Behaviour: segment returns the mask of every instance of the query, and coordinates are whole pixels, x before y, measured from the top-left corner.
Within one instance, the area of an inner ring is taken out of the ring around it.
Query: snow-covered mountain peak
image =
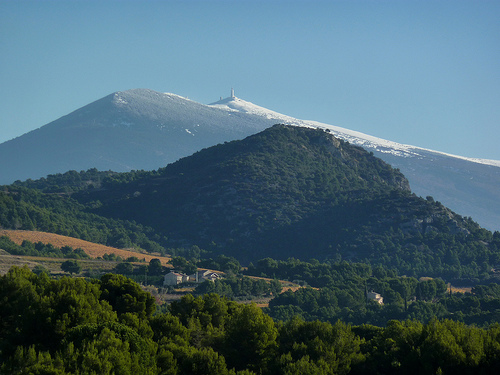
[[[272,119],[282,123],[291,124],[295,124],[298,120],[293,118],[265,108],[254,104],[237,97],[233,96],[221,100],[214,103],[209,104],[209,106],[232,112],[236,112],[245,113],[258,116],[267,119]]]
[[[166,99],[191,101],[189,99],[176,94],[170,93],[163,93],[159,92],[149,89],[140,89],[131,89],[124,91],[118,91],[113,94],[113,101],[118,104],[123,102],[134,101],[144,102],[144,100],[153,101],[160,101],[164,102]]]
[[[328,130],[337,137],[354,144],[374,151],[378,151],[383,154],[390,154],[402,157],[422,157],[421,151],[440,154],[446,156],[458,158],[476,163],[500,167],[500,161],[472,158],[449,154],[438,151],[425,149],[420,147],[394,142],[359,132],[333,125],[322,123],[315,121],[297,119],[265,108],[239,98],[232,96],[208,105],[231,112],[237,112],[246,113],[258,116],[281,123],[292,125],[317,128]]]
[[[334,125],[298,119],[267,109],[235,96],[232,89],[229,97],[208,105],[200,103],[178,95],[141,88],[115,92],[91,103],[38,129],[0,145],[0,183],[11,183],[17,179],[38,178],[50,174],[93,168],[118,171],[157,169],[200,150],[217,144],[247,137],[278,123],[324,129],[339,138],[364,148],[402,171],[409,180],[413,191],[420,196],[432,196],[449,207],[464,215],[476,218],[485,226],[499,230],[500,216],[500,161],[471,159],[393,142]]]

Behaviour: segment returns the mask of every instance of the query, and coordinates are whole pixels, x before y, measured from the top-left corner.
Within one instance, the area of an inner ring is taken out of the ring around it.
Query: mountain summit
[[[403,172],[410,182],[412,191],[421,196],[432,196],[461,215],[474,217],[483,227],[500,231],[500,161],[471,159],[389,141],[333,125],[297,119],[272,111],[236,97],[233,91],[229,97],[208,105],[201,104],[174,94],[161,93],[146,89],[135,89],[111,94],[35,130],[0,145],[0,184],[7,184],[19,180],[39,178],[50,174],[91,169],[122,171],[157,169],[204,148],[231,140],[242,139],[278,123],[326,129],[338,138],[356,145],[361,146]]]
[[[275,123],[292,124],[297,123],[298,120],[293,118],[265,108],[239,98],[235,96],[232,91],[232,96],[221,100],[214,103],[209,104],[209,106],[220,109],[224,110],[230,113],[243,113],[253,115],[271,120]]]
[[[236,112],[232,113],[219,108],[200,104],[174,94],[161,93],[145,89],[134,89],[109,95],[35,130],[0,145],[0,183],[11,183],[17,179],[40,178],[49,174],[60,173],[70,170],[85,170],[93,167],[102,170],[127,171],[138,169],[157,169],[206,147],[226,141],[243,138],[269,127],[273,122]]]

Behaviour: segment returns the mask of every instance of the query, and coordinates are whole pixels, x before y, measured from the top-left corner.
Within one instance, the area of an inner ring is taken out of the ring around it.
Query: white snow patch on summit
[[[259,116],[264,118],[269,119],[279,120],[279,122],[284,123],[291,124],[297,121],[295,118],[281,114],[265,108],[259,106],[236,97],[229,98],[223,99],[215,103],[209,104],[209,106],[220,109],[225,110],[229,112],[237,112],[246,113]]]
[[[191,101],[193,101],[186,97],[184,97],[176,94],[170,93],[166,93],[166,92],[162,94],[165,96],[167,96],[173,98],[186,100]]]
[[[494,160],[471,158],[460,156],[395,142],[336,126],[309,120],[301,120],[272,111],[236,97],[229,97],[216,102],[208,105],[209,106],[225,110],[229,112],[239,112],[253,114],[270,120],[274,120],[278,123],[328,130],[336,137],[353,144],[382,153],[391,154],[402,157],[416,157],[423,158],[422,151],[435,153],[447,156],[461,159],[476,163],[500,167],[500,160]]]

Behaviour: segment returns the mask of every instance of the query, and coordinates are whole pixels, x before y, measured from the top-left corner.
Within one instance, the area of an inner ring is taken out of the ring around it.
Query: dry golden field
[[[75,249],[81,248],[92,258],[102,257],[105,254],[116,254],[124,259],[134,256],[147,262],[154,258],[160,259],[162,265],[172,267],[167,263],[171,258],[152,254],[145,254],[127,250],[115,248],[61,235],[43,232],[15,230],[0,230],[0,236],[8,236],[14,243],[21,244],[25,240],[35,243],[38,242],[49,243],[58,248],[65,246],[69,246]],[[13,266],[17,266],[21,267],[25,265],[32,269],[37,265],[41,265],[48,269],[51,273],[58,273],[65,274],[60,269],[60,265],[65,259],[24,256],[11,255],[0,249],[0,275],[4,274]],[[111,270],[118,262],[105,262],[93,260],[79,260],[83,268],[88,270],[97,267],[102,271]],[[302,287],[296,284],[286,281],[280,280],[283,287],[282,292],[289,290],[295,291]],[[254,302],[260,307],[267,307],[271,298],[263,298],[258,300],[244,301],[239,302],[246,303]],[[248,276],[253,279],[262,279],[270,282],[273,279],[260,277]],[[182,295],[176,294],[173,299],[179,299]],[[214,272],[222,273],[219,270]]]
[[[58,248],[65,246],[69,246],[75,249],[77,248],[81,248],[92,258],[102,257],[105,254],[116,254],[124,259],[134,256],[149,263],[150,260],[154,258],[160,259],[162,265],[167,266],[167,262],[171,259],[168,257],[163,257],[159,255],[151,254],[145,254],[127,250],[115,248],[86,241],[70,237],[44,232],[13,230],[0,230],[0,236],[7,236],[14,242],[21,245],[24,240],[27,240],[33,243],[41,242],[45,244],[49,243]]]

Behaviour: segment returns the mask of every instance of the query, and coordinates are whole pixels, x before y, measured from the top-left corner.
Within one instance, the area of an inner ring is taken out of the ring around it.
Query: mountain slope
[[[137,89],[112,94],[75,111],[55,121],[29,133],[0,145],[0,183],[11,183],[15,180],[44,177],[48,174],[61,173],[70,170],[83,170],[94,168],[101,170],[127,171],[144,169],[148,170],[160,168],[182,157],[187,156],[205,147],[229,140],[240,139],[257,132],[271,125],[270,120],[260,119],[237,113],[232,113],[197,103],[173,94],[164,94],[144,89]]]
[[[483,226],[492,230],[500,230],[500,161],[470,159],[392,142],[332,125],[296,119],[269,110],[235,97],[230,97],[210,105],[203,105],[172,94],[164,94],[144,89],[136,89],[112,94],[36,130],[0,145],[0,183],[4,184],[29,178],[35,179],[50,174],[91,169],[122,171],[157,169],[206,147],[227,141],[241,139],[278,123],[327,129],[338,138],[363,147],[402,171],[409,180],[413,192],[423,197],[432,196],[463,216],[471,216]]]
[[[300,126],[326,129],[339,138],[364,148],[372,152],[378,157],[402,171],[409,181],[413,192],[422,197],[431,196],[442,202],[448,207],[465,216],[471,216],[483,226],[491,230],[500,230],[500,161],[468,158],[390,141],[340,127],[317,122],[297,119],[274,112],[237,98],[228,98],[212,104],[216,108],[224,109],[231,113],[238,112],[250,114],[267,119],[273,119],[277,122]]]
[[[349,144],[320,129],[277,125],[239,141],[234,141],[207,148],[156,171],[138,171],[122,173],[90,171],[78,173],[73,171],[46,179],[3,187],[0,193],[0,225],[12,229],[33,229],[65,234],[121,247],[139,246],[145,249],[164,252],[164,248],[188,248],[195,245],[217,254],[233,256],[246,263],[265,257],[357,261],[394,268],[405,275],[440,277],[469,284],[494,277],[494,270],[500,263],[500,232],[493,233],[481,228],[469,218],[461,217],[431,198],[420,198],[410,192],[408,182],[401,173],[360,147]]]
[[[367,190],[380,191],[399,189],[409,191],[408,183],[404,177],[379,160],[372,157],[362,149],[349,146],[319,130],[292,128],[277,125],[272,128],[245,139],[204,150],[164,168],[152,177],[140,178],[132,183],[122,184],[124,190],[114,187],[90,194],[91,200],[98,200],[105,205],[97,211],[101,215],[134,220],[154,227],[161,231],[168,230],[170,237],[187,238],[192,242],[202,242],[206,246],[209,242],[225,243],[233,236],[255,236],[258,232],[272,230],[299,220],[324,206],[353,199]]]
[[[124,259],[131,257],[137,257],[148,262],[155,258],[160,260],[166,266],[170,258],[157,255],[143,254],[136,252],[107,246],[66,236],[46,232],[19,230],[0,230],[0,237],[7,236],[10,240],[19,245],[21,245],[25,240],[35,244],[36,243],[40,242],[44,244],[50,244],[57,248],[68,246],[75,249],[79,248],[83,249],[88,256],[93,259],[100,257],[106,254],[114,254],[121,257]]]
[[[193,245],[235,257],[244,262],[266,257],[285,259],[289,257],[362,261],[394,267],[407,274],[458,277],[478,277],[479,273],[488,273],[491,265],[500,261],[500,251],[498,239],[472,221],[455,214],[438,202],[419,198],[410,192],[408,182],[401,173],[359,147],[350,145],[319,129],[277,125],[241,141],[235,141],[203,150],[151,174],[126,179],[126,183],[103,184],[103,189],[80,192],[73,196],[82,203],[100,201],[100,206],[91,212],[107,217],[129,220],[148,226],[169,239],[168,246],[177,247]]]

